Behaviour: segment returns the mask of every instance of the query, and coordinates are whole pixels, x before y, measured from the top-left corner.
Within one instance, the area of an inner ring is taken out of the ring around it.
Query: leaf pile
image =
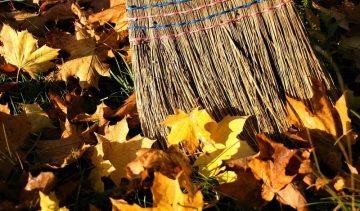
[[[283,134],[257,134],[255,141],[242,139],[249,116],[227,116],[217,122],[205,109],[195,108],[189,113],[178,110],[158,124],[169,129],[166,149],[161,149],[156,141],[142,135],[136,107],[136,102],[130,66],[131,56],[129,49],[125,0],[100,1],[96,0],[47,0],[33,1],[27,0],[23,2],[0,2],[0,210],[183,210],[222,209],[226,210],[261,209],[279,210],[283,207],[300,210],[312,209],[313,204],[319,209],[360,209],[359,181],[360,155],[357,131],[360,121],[358,113],[360,103],[357,91],[360,65],[357,58],[359,46],[359,4],[354,1],[305,1],[301,8],[315,46],[328,68],[336,74],[338,83],[344,93],[339,99],[329,99],[325,89],[319,81],[314,81],[313,98],[301,100],[286,97],[287,121],[293,126]],[[344,70],[349,70],[351,77],[346,76]]]

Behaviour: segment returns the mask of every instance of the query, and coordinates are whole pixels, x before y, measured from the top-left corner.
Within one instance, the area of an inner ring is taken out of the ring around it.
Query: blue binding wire
[[[217,13],[198,19],[187,22],[171,24],[162,25],[146,26],[137,26],[139,25],[129,26],[128,29],[130,30],[134,30],[153,29],[162,29],[172,27],[179,27],[187,25],[193,24],[220,16],[228,13],[233,12],[237,10],[249,7],[255,4],[256,4],[266,1],[264,0],[254,0],[254,1],[235,7],[231,9],[227,10]]]
[[[127,9],[128,11],[141,10],[157,7],[163,7],[171,5],[179,4],[189,2],[193,0],[177,0],[175,1],[170,2],[155,4],[141,6],[131,5],[127,7]]]

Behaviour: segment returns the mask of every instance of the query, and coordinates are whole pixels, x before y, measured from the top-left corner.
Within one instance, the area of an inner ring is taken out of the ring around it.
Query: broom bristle
[[[286,130],[288,126],[285,121],[286,114],[285,105],[285,93],[293,97],[304,99],[312,97],[311,78],[316,78],[323,82],[327,89],[333,89],[334,85],[329,75],[322,67],[311,47],[303,26],[291,2],[285,1],[217,0],[210,2],[206,0],[179,0],[165,6],[164,0],[128,0],[128,5],[144,6],[137,8],[133,6],[128,12],[130,21],[129,26],[131,45],[133,55],[132,60],[138,109],[143,131],[147,136],[162,140],[166,137],[167,129],[159,123],[178,108],[189,111],[198,106],[206,108],[216,119],[220,119],[226,115],[255,115],[259,128],[252,124],[248,129],[251,133],[255,133],[259,130],[272,133]]]

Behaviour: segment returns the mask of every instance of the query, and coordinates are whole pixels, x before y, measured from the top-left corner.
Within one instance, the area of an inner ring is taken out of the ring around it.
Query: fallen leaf
[[[127,173],[128,177],[132,180],[140,178],[143,182],[149,174],[150,176],[153,172],[157,171],[170,178],[175,178],[181,171],[182,173],[179,178],[180,185],[190,191],[194,191],[196,188],[191,182],[192,166],[191,168],[190,162],[179,150],[177,146],[171,146],[165,151],[157,149],[141,149],[136,152],[136,159],[127,164]]]
[[[136,158],[136,153],[139,149],[144,148],[150,148],[154,141],[143,137],[138,135],[128,140],[127,139],[128,126],[125,118],[117,123],[119,125],[113,127],[117,129],[115,131],[111,131],[111,133],[118,133],[121,135],[117,136],[109,135],[105,134],[105,135],[96,134],[97,140],[98,138],[98,143],[94,151],[96,153],[96,157],[92,157],[93,161],[97,164],[98,168],[96,168],[92,171],[99,171],[92,174],[97,175],[106,175],[111,169],[110,178],[116,183],[114,184],[119,184],[121,179],[126,177],[126,165]],[[110,164],[116,169],[112,172],[112,168],[106,160],[110,161]],[[119,153],[126,153],[126,156],[119,156]],[[99,178],[93,180],[98,182],[101,178],[97,177]],[[108,139],[107,137],[112,138],[116,139]],[[98,156],[102,157],[103,161]]]
[[[68,33],[60,32],[53,33],[48,35],[48,39],[52,41],[52,45],[62,49],[69,53],[70,56],[65,63],[60,66],[59,76],[61,80],[67,81],[69,77],[74,77],[79,79],[80,86],[83,88],[95,87],[98,88],[98,83],[100,76],[110,76],[108,65],[104,62],[107,60],[107,52],[109,49],[109,47],[97,42],[95,37],[88,32],[80,23],[75,23],[75,36]]]
[[[257,134],[257,141],[259,145],[260,151],[259,157],[252,159],[248,164],[254,174],[256,178],[261,179],[263,183],[262,197],[267,201],[271,201],[277,193],[290,183],[295,178],[296,174],[292,175],[287,175],[286,168],[289,163],[291,158],[297,153],[297,150],[292,150],[287,148],[282,144],[273,142],[263,134]]]
[[[54,192],[52,192],[48,195],[45,195],[43,192],[39,191],[40,199],[40,203],[41,211],[67,211],[69,210],[65,207],[59,207],[59,202]]]
[[[169,145],[178,144],[183,141],[186,149],[192,154],[196,151],[199,146],[199,141],[207,142],[211,141],[210,135],[211,136],[210,132],[205,128],[211,124],[216,123],[208,113],[204,110],[199,110],[199,108],[196,108],[188,114],[183,111],[178,109],[175,114],[167,117],[162,123],[162,124],[170,127],[171,129],[170,133],[167,138]]]
[[[55,65],[50,61],[57,58],[58,53],[58,49],[54,49],[49,47],[45,45],[38,49],[37,40],[27,31],[22,31],[18,32],[13,29],[8,25],[5,24],[2,28],[0,35],[0,41],[4,44],[0,48],[0,54],[4,56],[6,62],[16,66],[20,69],[26,71],[34,79],[36,79],[36,75],[47,71],[52,67]]]
[[[49,191],[52,185],[53,185],[55,181],[55,177],[54,173],[50,172],[41,172],[40,174],[35,177],[33,177],[29,172],[28,181],[24,189],[28,191],[37,190],[39,190],[38,189],[42,191],[47,192],[48,189]]]
[[[207,177],[215,177],[219,180],[220,184],[226,182],[232,182],[236,180],[236,174],[233,172],[224,171],[225,167],[222,165],[223,161],[242,157],[246,157],[255,154],[252,148],[248,145],[246,141],[240,141],[237,137],[242,131],[246,121],[247,117],[233,116],[225,116],[219,123],[213,122],[205,126],[210,133],[211,140],[213,140],[216,144],[211,144],[205,145],[202,149],[204,153],[199,156],[194,165],[200,167],[199,172]]]
[[[248,160],[245,158],[239,158],[241,159],[232,160],[227,163],[227,167],[230,165],[232,170],[236,172],[237,176],[237,180],[233,182],[229,183],[223,183],[216,187],[216,190],[225,195],[234,199],[238,207],[245,208],[249,208],[253,209],[254,208],[259,209],[265,205],[266,203],[261,195],[262,189],[262,184],[261,180],[256,179],[250,168],[247,166]]]
[[[344,189],[345,186],[345,182],[344,178],[340,177],[338,177],[335,182],[334,185],[333,185],[336,191],[340,191]]]
[[[111,22],[117,24],[115,25],[115,29],[118,33],[119,32],[127,30],[128,24],[126,13],[126,5],[124,0],[120,1],[122,2],[117,2],[116,5],[112,5],[112,7],[101,12],[90,15],[88,19],[88,23],[92,24],[93,23],[98,22],[102,25],[106,23],[107,22]]]
[[[190,193],[184,194],[180,186],[177,178],[174,180],[167,177],[158,172],[153,173],[155,176],[152,188],[151,189],[153,196],[153,208],[142,208],[136,204],[130,205],[125,201],[121,199],[120,200],[110,199],[113,206],[113,210],[174,210],[183,211],[198,210],[202,210],[204,205],[203,198],[201,191],[198,191],[194,193]]]
[[[39,105],[40,104],[21,104],[21,107],[25,112],[30,122],[31,126],[31,132],[38,132],[47,127],[54,127],[52,121],[48,116],[42,109]]]
[[[288,112],[287,121],[302,130],[310,130],[314,133],[317,131],[320,131],[313,135],[321,136],[320,132],[328,134],[332,136],[332,141],[339,141],[346,140],[353,144],[357,136],[357,134],[351,130],[351,120],[348,115],[348,110],[346,100],[346,94],[339,98],[334,107],[327,96],[325,88],[319,81],[314,81],[313,90],[314,95],[310,100],[310,102],[312,109],[303,102],[287,97],[287,108]],[[311,137],[307,137],[308,141]]]
[[[79,137],[75,137],[63,138],[56,140],[41,140],[36,143],[36,149],[35,154],[37,158],[37,163],[43,163],[48,165],[53,168],[62,168],[69,164],[75,160],[81,157],[81,155],[90,147],[84,144],[83,140]]]
[[[303,194],[294,184],[291,183],[281,190],[277,192],[277,200],[282,203],[290,206],[298,211],[303,211],[308,210],[307,203],[307,202]]]
[[[11,154],[16,152],[24,145],[27,138],[30,134],[31,125],[24,111],[18,115],[14,116],[1,112],[0,113],[0,149],[4,152],[8,152],[11,156]]]
[[[131,127],[135,127],[139,125],[140,125],[140,121],[138,115],[136,104],[136,96],[134,92],[133,94],[128,97],[125,101],[123,105],[117,109],[111,114],[108,114],[108,118],[116,117],[123,118],[127,116],[129,124]]]

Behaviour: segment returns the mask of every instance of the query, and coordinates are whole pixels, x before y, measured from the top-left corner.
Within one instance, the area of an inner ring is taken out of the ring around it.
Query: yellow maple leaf
[[[183,141],[186,149],[191,153],[195,152],[199,145],[199,140],[204,141],[202,142],[207,142],[211,141],[211,134],[207,129],[212,127],[212,124],[216,123],[206,111],[207,110],[199,110],[199,108],[196,108],[188,114],[181,110],[180,109],[176,110],[176,113],[167,117],[161,124],[171,127],[171,131],[167,138],[169,144],[171,145],[175,144],[176,145]]]
[[[153,196],[153,208],[142,208],[135,204],[130,206],[125,200],[117,200],[111,199],[113,210],[149,210],[158,211],[162,210],[185,211],[202,210],[204,204],[202,195],[201,191],[197,191],[194,193],[190,193],[184,194],[179,184],[178,177],[174,180],[167,177],[158,172],[153,173],[155,176],[152,188],[151,189]]]
[[[136,158],[136,153],[139,149],[144,148],[150,148],[154,141],[138,135],[134,137],[129,140],[128,141],[126,137],[129,130],[126,119],[124,118],[115,125],[110,127],[111,129],[107,129],[105,135],[96,134],[97,139],[99,143],[96,146],[93,154],[91,159],[93,163],[96,167],[92,173],[92,183],[96,185],[97,190],[100,190],[104,187],[98,184],[101,182],[101,176],[109,176],[116,184],[120,183],[121,178],[126,177],[126,165]],[[120,154],[124,154],[126,156],[120,156]]]
[[[231,158],[240,157],[245,157],[254,154],[254,152],[245,141],[240,141],[237,137],[242,131],[247,117],[233,116],[226,116],[221,122],[213,124],[211,128],[209,129],[211,134],[211,138],[215,141],[215,145],[206,145],[202,148],[204,153],[199,156],[194,165],[195,166],[199,166],[199,172],[207,177],[216,177],[220,183],[227,182],[233,182],[236,178],[236,174],[233,172],[225,171],[225,167],[222,167],[222,162]]]
[[[52,192],[48,195],[44,194],[43,192],[39,191],[40,199],[40,203],[41,211],[66,211],[70,210],[65,207],[59,207],[59,202],[54,192]]]
[[[4,24],[0,33],[0,41],[4,44],[0,48],[0,54],[3,55],[7,63],[14,65],[20,69],[18,70],[23,70],[28,73],[35,80],[37,74],[48,71],[48,69],[55,65],[50,61],[54,59],[58,56],[58,49],[54,49],[49,47],[45,45],[38,49],[37,41],[27,30],[18,32],[12,28],[8,25]]]
[[[31,132],[37,132],[41,131],[41,129],[48,127],[53,127],[53,125],[51,120],[49,117],[42,109],[39,105],[40,104],[21,104],[22,109],[25,111],[27,117],[30,122],[31,126]]]

